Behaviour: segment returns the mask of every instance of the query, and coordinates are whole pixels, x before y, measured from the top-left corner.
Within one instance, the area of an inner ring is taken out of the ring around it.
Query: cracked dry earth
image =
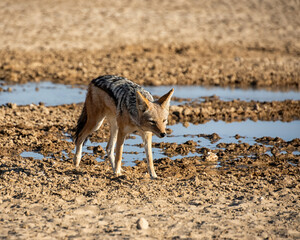
[[[250,120],[291,122],[300,120],[300,100],[273,101],[269,102],[232,100],[224,101],[215,96],[204,96],[204,102],[195,102],[184,99],[184,104],[170,107],[169,124],[197,124],[199,131],[193,134],[218,144],[213,150],[203,146],[192,138],[183,143],[165,142],[153,142],[153,148],[158,148],[167,156],[155,160],[155,166],[159,179],[153,181],[148,175],[145,161],[141,157],[133,167],[125,166],[123,176],[116,178],[113,174],[102,147],[92,147],[92,153],[84,154],[80,167],[76,170],[71,163],[74,145],[70,139],[83,104],[74,104],[55,106],[33,105],[20,106],[5,102],[0,107],[0,239],[300,239],[300,197],[299,138],[288,140],[266,136],[256,138],[253,144],[245,143],[238,132],[233,143],[224,143],[217,133],[205,134],[201,133],[201,126],[210,121],[232,122]],[[80,1],[63,0],[48,1],[22,0],[14,1],[2,0],[0,4],[0,67],[1,91],[6,91],[5,85],[44,81],[66,84],[86,84],[97,75],[112,74],[122,75],[142,85],[193,85],[250,88],[260,88],[285,91],[299,91],[300,76],[299,59],[299,3],[295,1],[268,0],[264,1],[161,1]],[[109,136],[108,126],[105,122],[100,131],[93,133],[90,138],[92,142],[106,142]],[[19,154],[25,151],[42,154],[43,158],[23,157]],[[188,158],[187,153],[196,153]]]

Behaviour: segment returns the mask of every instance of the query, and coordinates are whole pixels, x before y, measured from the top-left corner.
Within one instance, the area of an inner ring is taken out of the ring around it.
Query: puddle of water
[[[266,136],[275,137],[279,137],[286,141],[299,137],[300,125],[300,121],[295,121],[288,123],[278,121],[274,122],[268,122],[260,121],[254,122],[250,120],[243,122],[236,122],[228,123],[220,121],[218,122],[211,121],[204,124],[195,125],[191,124],[189,127],[185,128],[180,124],[168,126],[174,132],[165,139],[161,139],[155,136],[153,138],[153,143],[166,142],[170,142],[183,143],[191,139],[199,144],[199,147],[205,147],[211,149],[216,149],[218,143],[238,143],[238,141],[252,145],[256,143],[255,138]],[[136,145],[142,143],[142,139],[138,136],[134,139],[133,138],[125,140],[123,158],[124,166],[135,166],[134,160],[143,160],[146,156],[143,148]],[[105,150],[107,142],[98,143],[88,140],[83,148],[83,153],[93,154],[93,150],[86,149],[91,146],[102,146]],[[221,138],[220,140],[214,143],[205,138],[196,136],[199,134],[211,134],[216,132]],[[167,156],[158,148],[153,148],[153,155],[154,159],[162,158]],[[191,153],[191,152],[186,155],[179,155],[171,157],[172,160],[179,159],[185,157],[199,156],[199,153]],[[245,137],[238,139],[234,137],[237,133]],[[97,161],[105,161],[99,157],[98,157]]]
[[[170,142],[183,143],[191,139],[199,144],[199,147],[205,147],[211,149],[217,149],[217,145],[220,143],[238,143],[238,141],[252,145],[256,143],[255,138],[266,136],[275,137],[279,137],[286,141],[289,141],[300,136],[300,120],[287,123],[278,121],[274,122],[268,122],[260,121],[254,122],[250,120],[242,122],[236,122],[228,123],[221,121],[217,122],[211,121],[204,124],[195,125],[191,124],[189,127],[185,128],[180,124],[168,126],[174,132],[165,139],[161,139],[155,136],[153,138],[153,143],[166,142]],[[125,141],[123,152],[123,160],[124,166],[134,166],[136,160],[142,160],[146,158],[144,149],[138,146],[142,141],[141,137],[137,136],[134,138],[130,138]],[[91,142],[89,139],[83,147],[83,154],[93,155],[93,150],[88,147],[100,146],[99,145],[105,149],[107,144],[106,142]],[[207,139],[196,135],[201,134],[211,134],[216,132],[221,138],[220,140],[214,143]],[[23,157],[32,157],[38,159],[43,159],[44,155],[34,152],[24,152],[20,155]],[[166,156],[160,148],[153,148],[153,156],[155,160]],[[170,158],[173,160],[188,157],[198,156],[202,154],[189,152],[187,155],[177,155]],[[66,140],[70,142],[72,141],[69,134],[65,133]],[[237,133],[243,137],[238,140],[234,137]],[[63,157],[69,158],[68,154],[63,150]],[[97,157],[97,161],[104,161],[104,157]],[[299,152],[295,150],[294,155],[299,154]],[[75,152],[73,148],[72,150],[73,154]],[[220,162],[216,165],[219,166]]]
[[[255,122],[250,120],[242,122],[225,123],[221,121],[217,122],[211,121],[204,124],[195,125],[191,124],[188,128],[184,128],[181,124],[169,126],[174,132],[163,141],[170,142],[182,143],[191,139],[199,143],[200,147],[206,147],[211,149],[215,149],[218,143],[243,142],[251,144],[255,144],[255,137],[259,138],[264,136],[279,137],[287,141],[300,137],[300,121],[295,121],[287,123],[281,122],[265,122],[261,121]],[[83,102],[85,98],[86,87],[73,87],[68,85],[58,84],[54,84],[50,82],[42,82],[40,83],[29,83],[22,85],[5,86],[4,88],[11,88],[13,92],[0,92],[0,105],[10,102],[20,105],[43,102],[48,106]],[[276,92],[261,90],[247,90],[223,88],[206,88],[199,86],[162,86],[158,87],[144,87],[154,95],[162,95],[167,92],[170,88],[174,87],[175,91],[174,96],[178,97],[198,99],[203,96],[217,95],[224,100],[230,100],[239,98],[242,100],[253,100],[266,101],[291,99],[300,100],[300,93],[291,91],[287,92]],[[123,159],[125,166],[133,166],[135,160],[141,160],[145,158],[145,154],[144,149],[135,145],[143,142],[138,136],[136,139],[127,139],[125,143],[124,150]],[[222,139],[215,143],[212,143],[207,139],[195,135],[199,134],[211,134],[216,132]],[[107,143],[96,143],[88,141],[83,149],[83,153],[93,154],[92,150],[87,149],[87,147],[100,145],[105,149]],[[22,152],[21,157],[33,157],[37,159],[42,159],[44,155],[34,152]],[[159,148],[153,148],[153,154],[155,159],[161,158],[166,156]],[[238,140],[233,137],[237,134],[245,137]],[[161,142],[161,139],[154,137],[152,142]],[[195,156],[200,155],[197,153],[190,153],[185,156]],[[171,158],[176,159],[186,157],[179,155]],[[68,158],[67,153],[63,151],[63,157]],[[98,161],[104,161],[99,156]]]
[[[288,164],[289,164],[294,167],[297,167],[297,164],[293,163],[289,161],[288,160]]]
[[[237,89],[216,87],[212,87],[190,86],[183,86],[173,85],[175,86],[164,86],[154,87],[150,86],[145,88],[154,95],[162,95],[169,91],[173,87],[174,89],[174,96],[182,98],[190,98],[194,99],[205,96],[210,96],[214,95],[219,96],[221,100],[230,101],[234,99],[238,99],[248,101],[252,100],[259,101],[281,101],[289,99],[294,100],[300,100],[300,92],[292,91],[288,91],[284,92],[278,91],[258,90],[254,89]]]
[[[41,160],[44,158],[44,155],[41,154],[36,152],[29,151],[25,151],[21,153],[20,156],[26,158],[27,158],[31,157],[36,159]]]
[[[0,106],[9,102],[19,105],[36,104],[43,102],[47,106],[52,106],[64,104],[79,103],[84,101],[86,93],[86,86],[79,86],[75,87],[70,85],[56,84],[49,82],[41,82],[39,83],[29,83],[18,85],[13,85],[2,87],[5,89],[11,88],[12,92],[5,91],[0,93]],[[221,88],[219,87],[207,88],[199,86],[164,86],[154,87],[149,86],[144,87],[154,95],[163,95],[173,87],[175,89],[174,96],[182,98],[190,98],[200,100],[200,97],[216,95],[220,97],[221,100],[230,100],[237,99],[249,101],[249,100],[264,101],[271,101],[275,100],[280,101],[288,99],[300,100],[300,93],[294,91],[282,92],[278,92],[262,90],[255,90],[251,89],[247,90],[239,89]],[[172,104],[178,104],[180,103],[172,101]]]
[[[6,91],[4,92],[0,92],[0,105],[2,105],[10,102],[18,105],[39,104],[39,102],[43,102],[47,106],[54,106],[58,105],[76,103],[83,102],[85,98],[86,92],[86,87],[79,87],[81,86],[74,87],[70,85],[56,84],[49,82],[43,82],[39,83],[30,83],[18,85],[5,86],[4,89],[12,88],[11,92]]]
[[[295,138],[300,138],[300,120],[289,122],[285,122],[277,121],[273,122],[269,121],[259,121],[255,122],[250,120],[247,120],[242,122],[234,122],[228,123],[221,121],[216,122],[212,121],[202,124],[196,125],[190,124],[189,127],[185,128],[179,124],[168,127],[173,130],[174,137],[173,135],[172,139],[178,143],[182,143],[188,140],[184,135],[211,134],[216,133],[222,138],[216,143],[223,142],[227,143],[240,141],[252,144],[256,143],[254,138],[259,138],[265,136],[275,137],[279,137],[286,141],[289,141]],[[201,145],[206,143],[205,141],[211,142],[201,137]],[[245,138],[236,139],[233,137],[237,134]]]

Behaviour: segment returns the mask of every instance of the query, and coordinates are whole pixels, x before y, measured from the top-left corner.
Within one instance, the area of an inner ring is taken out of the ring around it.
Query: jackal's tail
[[[78,139],[80,134],[87,122],[87,112],[85,104],[82,110],[81,114],[77,122],[77,125],[75,129],[75,133],[73,137],[75,143],[76,143]]]

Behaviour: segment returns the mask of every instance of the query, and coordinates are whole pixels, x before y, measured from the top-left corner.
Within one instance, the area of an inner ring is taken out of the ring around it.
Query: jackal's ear
[[[150,104],[149,100],[142,95],[138,90],[136,93],[136,95],[137,103],[136,101],[137,107],[140,111],[144,112],[150,108]]]
[[[167,108],[169,107],[170,102],[172,95],[174,91],[174,88],[172,88],[169,92],[158,99],[157,101],[162,107]]]

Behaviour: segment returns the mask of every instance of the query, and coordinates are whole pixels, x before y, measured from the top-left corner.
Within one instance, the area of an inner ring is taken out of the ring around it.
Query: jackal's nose
[[[166,136],[166,133],[160,133],[160,137],[162,138]]]

